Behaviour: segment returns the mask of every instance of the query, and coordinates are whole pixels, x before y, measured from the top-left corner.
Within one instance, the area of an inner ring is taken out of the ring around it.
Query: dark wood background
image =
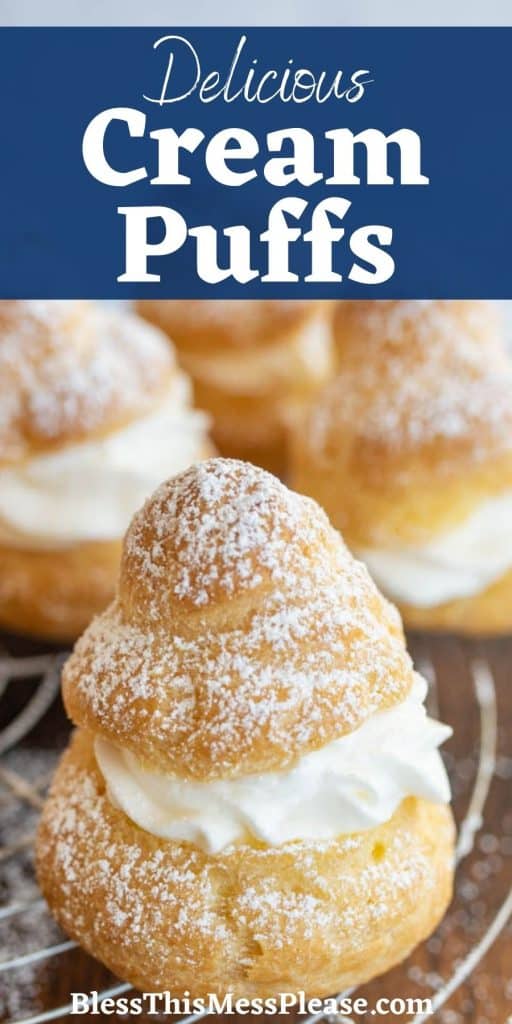
[[[459,823],[465,816],[477,770],[480,746],[480,713],[474,690],[471,666],[477,658],[490,668],[496,685],[498,712],[498,755],[482,824],[476,836],[474,848],[458,867],[455,899],[437,934],[419,948],[408,962],[360,990],[372,1006],[379,996],[435,998],[460,964],[481,941],[512,890],[512,640],[469,642],[455,638],[410,636],[410,646],[419,666],[434,667],[440,717],[454,727],[454,735],[444,750],[453,786],[455,815]],[[30,840],[37,819],[38,807],[58,751],[65,745],[68,728],[59,698],[17,749],[6,754],[0,764],[0,905],[37,896],[32,874]],[[96,962],[78,949],[0,974],[0,1000],[5,1020],[20,1020],[69,1002],[70,991],[102,990],[118,982]],[[512,929],[510,917],[485,956],[476,962],[468,977],[436,1012],[433,1019],[444,1024],[504,1024],[512,1022]],[[8,959],[63,940],[42,906],[0,925],[0,959]],[[35,681],[19,680],[10,682],[0,703],[0,725],[6,723],[33,692]],[[41,649],[6,637],[5,646],[11,654],[25,655]],[[368,1024],[375,1015],[353,1018]],[[20,779],[28,780],[26,792],[20,792]],[[77,1020],[66,1014],[61,1020]],[[155,1020],[143,1015],[138,1020]]]

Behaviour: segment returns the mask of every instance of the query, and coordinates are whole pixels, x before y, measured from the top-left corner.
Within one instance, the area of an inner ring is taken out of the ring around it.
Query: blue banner
[[[160,28],[0,29],[0,80],[2,109],[0,295],[7,298],[253,297],[512,298],[510,263],[511,209],[510,72],[512,29],[312,28],[253,29]]]

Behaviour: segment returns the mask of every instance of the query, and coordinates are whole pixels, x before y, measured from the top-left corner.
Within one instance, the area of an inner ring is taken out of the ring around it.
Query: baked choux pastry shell
[[[209,783],[265,785],[264,773],[296,768],[298,759],[359,728],[377,711],[400,708],[417,681],[405,647],[399,614],[379,594],[363,565],[355,562],[317,504],[289,490],[264,470],[233,460],[212,459],[196,465],[161,485],[133,520],[125,540],[118,591],[114,603],[88,627],[63,670],[63,696],[68,714],[79,727],[59,767],[41,821],[37,844],[37,872],[43,892],[62,927],[121,977],[144,990],[202,994],[231,992],[244,997],[270,996],[297,989],[323,996],[366,980],[396,963],[435,928],[451,897],[454,824],[448,807],[399,793],[383,825],[326,839],[298,840],[264,843],[245,810],[234,833],[214,847],[169,836],[165,840],[133,822],[105,782],[98,740],[108,741],[143,770],[157,773],[160,795],[168,782]],[[202,817],[212,790],[201,791]],[[158,797],[158,821],[167,815]]]
[[[196,379],[194,387],[194,399],[199,408],[207,409],[212,419],[212,437],[218,451],[225,457],[247,461],[264,468],[280,477],[286,477],[288,445],[287,436],[295,418],[300,416],[314,399],[318,391],[317,383],[304,381],[302,387],[298,382],[294,385],[293,400],[289,393],[284,399],[281,393],[275,397],[260,395],[237,395],[229,394]]]
[[[142,300],[137,303],[137,309],[140,314],[163,329],[172,339],[180,354],[201,354],[209,356],[219,350],[229,350],[239,352],[270,348],[298,330],[323,307],[332,307],[332,303],[324,303],[320,301],[278,300]]]
[[[143,991],[170,991],[177,997],[188,990],[195,997],[232,992],[238,997],[267,997],[283,991],[305,990],[308,995],[331,995],[383,972],[401,960],[436,927],[451,898],[453,827],[449,809],[411,798],[404,801],[389,822],[369,831],[323,843],[295,842],[276,848],[246,842],[212,856],[189,844],[161,840],[140,829],[110,803],[95,762],[90,734],[79,730],[59,765],[39,828],[37,847],[37,874],[43,892],[64,931],[121,977]]]
[[[468,351],[472,346],[503,350],[503,319],[496,303],[482,300],[347,300],[336,303],[333,327],[337,365],[345,366],[352,361],[357,364],[372,356],[373,347],[383,348],[391,355],[401,348],[413,359],[431,356],[434,352],[459,345]]]
[[[356,563],[318,505],[288,490],[273,475],[235,460],[212,459],[196,465],[162,485],[134,518],[125,539],[117,598],[110,607],[89,626],[63,670],[63,697],[72,722],[130,750],[142,762],[162,772],[203,780],[265,772],[291,764],[294,760],[357,728],[369,715],[402,701],[411,689],[414,675],[397,611],[379,594],[363,565]]]
[[[112,599],[118,572],[122,546],[120,542],[78,544],[58,551],[30,551],[0,546],[0,620],[3,628],[15,632],[40,637],[56,642],[68,642],[73,640],[84,630],[95,614],[107,606]]]
[[[136,316],[81,301],[2,301],[0,305],[0,479],[3,470],[15,470],[33,458],[60,453],[83,442],[101,442],[153,412],[181,374],[171,347],[162,334]],[[22,544],[0,541],[0,628],[66,643],[81,633],[94,614],[103,609],[114,596],[122,545],[122,530],[118,539],[39,545],[24,540]],[[213,455],[213,448],[206,439],[200,457]]]
[[[0,301],[0,372],[2,416],[0,422],[0,466],[68,444],[106,435],[150,410],[176,373],[176,362],[171,349],[163,344],[161,335],[151,331],[140,319],[82,301],[11,301]]]
[[[381,338],[371,334],[367,347],[348,346],[335,379],[324,389],[291,439],[290,485],[313,497],[324,507],[352,550],[422,545],[463,523],[483,501],[512,489],[512,364],[499,335],[467,333],[463,302],[450,305],[453,335],[438,335],[430,349],[425,337],[411,341],[408,332],[399,343],[388,343],[385,327]],[[512,628],[512,605],[507,598],[509,574],[480,594],[425,609],[398,603],[406,625],[471,632],[498,632]],[[485,304],[473,303],[479,310],[468,319],[474,326],[494,317]],[[372,323],[377,331],[377,314],[372,313]],[[418,319],[426,316],[419,306]]]
[[[301,413],[331,374],[333,368],[331,326],[334,306],[328,302],[253,300],[233,301],[169,301],[147,300],[137,304],[139,312],[166,332],[175,343],[181,363],[194,382],[196,404],[209,412],[213,421],[212,436],[222,455],[251,461],[279,474],[286,469],[286,435],[291,422]]]

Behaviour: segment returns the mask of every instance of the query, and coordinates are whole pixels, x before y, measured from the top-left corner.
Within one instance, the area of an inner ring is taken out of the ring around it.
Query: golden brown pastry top
[[[64,671],[64,700],[72,721],[130,749],[143,761],[163,771],[197,779],[229,777],[285,767],[299,756],[357,728],[372,713],[404,699],[414,679],[397,611],[380,596],[362,564],[355,562],[317,504],[288,490],[273,476],[248,464],[231,460],[213,459],[191,468],[160,487],[133,521],[126,538],[117,601],[91,625],[77,645]]]
[[[350,359],[317,400],[298,442],[308,448],[311,459],[345,467],[350,472],[351,461],[360,476],[384,480],[395,475],[414,477],[423,468],[430,473],[460,472],[473,463],[492,459],[512,449],[512,361],[501,344],[476,345],[463,334],[448,343],[430,346],[376,344],[366,349],[360,346],[358,359]]]
[[[165,330],[179,349],[191,354],[212,352],[217,349],[240,350],[281,344],[286,337],[302,329],[317,314],[323,310],[330,316],[332,304],[328,302],[288,300],[144,300],[138,303],[139,313]]]
[[[111,308],[79,301],[6,301],[0,301],[0,463],[18,461],[35,452],[82,440],[111,431],[152,408],[177,371],[173,352],[163,335],[136,316]]]
[[[371,357],[375,346],[382,348],[391,356],[399,349],[407,349],[411,357],[416,358],[448,348],[455,347],[463,351],[474,347],[488,346],[493,349],[503,349],[503,326],[502,319],[495,304],[481,300],[362,300],[337,302],[334,323],[335,342],[338,358],[342,367],[352,360],[357,362]]]
[[[352,547],[423,542],[464,520],[481,501],[512,487],[512,363],[499,332],[493,332],[494,309],[487,303],[374,303],[375,309],[353,313],[363,322],[371,322],[376,333],[348,334],[336,378],[320,393],[291,440],[291,484],[318,499]],[[414,321],[415,332],[404,329]]]

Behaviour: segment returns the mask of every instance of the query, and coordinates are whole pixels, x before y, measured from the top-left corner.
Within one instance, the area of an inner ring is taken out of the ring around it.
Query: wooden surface
[[[410,646],[420,668],[434,667],[440,718],[454,726],[454,736],[445,747],[454,793],[454,806],[458,823],[465,817],[478,770],[483,722],[487,743],[492,742],[492,695],[484,666],[489,666],[496,685],[498,728],[498,752],[481,827],[477,833],[473,850],[457,867],[456,898],[437,934],[400,967],[360,990],[373,1006],[378,997],[436,998],[457,968],[485,937],[497,914],[505,915],[507,898],[512,890],[512,640],[472,643],[449,638],[410,637]],[[58,751],[65,745],[68,727],[58,700],[25,740],[0,761],[0,838],[4,848],[0,855],[0,906],[37,896],[31,869],[30,837],[37,819],[39,803]],[[23,1020],[33,1014],[68,1003],[70,991],[100,990],[117,983],[100,965],[77,949],[0,975],[0,1002],[4,1008],[4,1020]],[[485,956],[474,964],[468,977],[436,1012],[433,1020],[446,1024],[504,1024],[512,1018],[512,930],[510,917]],[[1,959],[11,958],[63,940],[42,906],[0,924]],[[1,718],[5,724],[34,691],[35,681],[10,681],[0,704]],[[483,716],[475,695],[471,664],[479,666]],[[10,653],[25,654],[38,648],[11,640],[5,642]],[[369,1014],[352,1018],[365,1024],[379,1017]],[[28,781],[26,791],[20,791],[20,779]],[[482,764],[484,783],[488,761]],[[141,1015],[137,1020],[155,1020]],[[399,1018],[389,1014],[387,1021]]]

